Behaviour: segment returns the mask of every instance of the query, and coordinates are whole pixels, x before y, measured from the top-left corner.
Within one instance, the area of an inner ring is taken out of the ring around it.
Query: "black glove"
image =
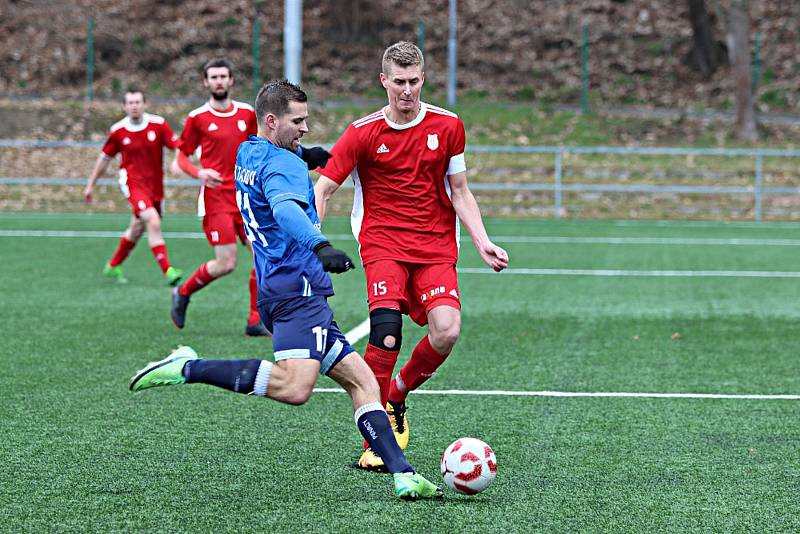
[[[319,167],[324,168],[327,162],[332,156],[332,154],[320,146],[308,148],[301,146],[301,157],[307,164],[309,170],[313,170]]]
[[[350,269],[354,269],[356,267],[346,253],[333,247],[329,242],[325,241],[315,246],[313,250],[322,263],[325,271],[335,273],[342,273]]]

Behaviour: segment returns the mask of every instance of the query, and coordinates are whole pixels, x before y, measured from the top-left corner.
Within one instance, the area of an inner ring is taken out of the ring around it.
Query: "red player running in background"
[[[237,240],[250,248],[237,204],[233,177],[238,146],[258,130],[253,106],[230,99],[229,92],[234,84],[233,64],[226,59],[213,59],[205,64],[203,84],[210,94],[208,102],[188,114],[181,136],[181,145],[176,164],[191,176],[202,181],[198,198],[198,215],[202,217],[202,224],[205,235],[214,252],[214,258],[200,265],[184,283],[173,290],[171,317],[177,328],[183,328],[186,320],[186,312],[191,296],[215,280],[232,272],[237,264]],[[250,306],[244,333],[251,336],[270,336],[260,319],[257,310],[257,287],[255,273],[251,266],[249,282]],[[187,158],[200,148],[200,169]]]
[[[133,212],[129,226],[122,236],[115,252],[104,268],[104,274],[121,283],[127,282],[121,266],[146,229],[151,250],[169,285],[176,285],[184,273],[171,266],[161,228],[164,195],[163,182],[163,148],[175,149],[179,144],[179,140],[166,120],[161,116],[145,113],[146,104],[145,95],[139,89],[130,89],[124,96],[124,107],[126,117],[112,126],[107,140],[84,189],[84,196],[87,203],[92,203],[96,180],[106,171],[111,160],[120,152],[121,156],[119,175],[120,188],[130,204]]]

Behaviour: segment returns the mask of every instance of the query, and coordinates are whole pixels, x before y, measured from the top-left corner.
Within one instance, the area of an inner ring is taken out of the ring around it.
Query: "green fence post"
[[[756,222],[762,222],[763,191],[763,154],[757,154],[755,162],[755,177],[754,200],[754,217]]]
[[[589,112],[588,96],[589,86],[588,53],[588,25],[583,25],[581,39],[581,94],[580,98],[581,112],[585,114]]]
[[[752,93],[755,94],[760,81],[761,59],[761,36],[760,32],[756,32],[754,39],[754,58],[752,72],[752,82],[751,80]]]
[[[417,26],[417,45],[420,50],[423,54],[423,58],[425,54],[425,26],[424,22],[419,22]]]
[[[555,151],[554,169],[554,219],[561,219],[562,203],[562,162],[563,150],[562,149]]]
[[[257,96],[261,84],[260,79],[261,79],[260,70],[260,38],[261,30],[260,21],[256,18],[253,25],[252,34],[252,58],[253,68],[252,72],[253,84],[253,99]]]
[[[87,99],[92,102],[93,99],[93,89],[94,67],[94,17],[90,15],[88,18],[87,29]]]

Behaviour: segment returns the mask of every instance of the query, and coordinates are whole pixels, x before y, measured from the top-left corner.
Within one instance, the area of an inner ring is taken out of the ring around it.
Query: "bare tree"
[[[707,11],[704,0],[688,0],[689,12],[689,16],[693,32],[693,45],[691,53],[691,61],[694,67],[701,73],[702,77],[706,80],[710,79],[717,67],[714,41],[711,21]]]
[[[756,141],[758,137],[755,115],[753,93],[752,95],[751,63],[749,41],[749,27],[748,0],[732,0],[728,18],[728,33],[727,38],[730,58],[732,62],[735,85],[736,111],[736,133],[740,139],[751,142]]]

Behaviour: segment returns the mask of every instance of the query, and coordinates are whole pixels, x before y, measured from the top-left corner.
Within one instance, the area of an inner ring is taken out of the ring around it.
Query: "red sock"
[[[109,261],[109,266],[114,267],[121,264],[127,257],[136,244],[136,241],[131,241],[123,236],[120,240],[117,248],[112,257]]]
[[[248,324],[254,324],[261,321],[257,306],[258,287],[256,278],[255,269],[252,269],[250,275],[249,282],[250,306]]]
[[[170,266],[170,263],[168,257],[165,243],[160,245],[152,246],[151,251],[163,273],[166,273]]]
[[[400,351],[387,351],[368,343],[366,349],[364,356],[365,361],[376,376],[380,389],[380,398],[381,406],[385,406],[389,395],[389,388],[393,371]],[[364,447],[368,447],[366,440]]]
[[[413,350],[412,355],[408,362],[402,367],[397,376],[391,383],[388,399],[392,402],[399,403],[404,402],[409,392],[416,389],[431,377],[447,358],[447,354],[443,355],[434,349],[426,334]]]
[[[186,282],[179,287],[179,293],[182,295],[188,296],[201,289],[213,281],[216,278],[209,274],[206,263],[203,263],[186,281]]]

